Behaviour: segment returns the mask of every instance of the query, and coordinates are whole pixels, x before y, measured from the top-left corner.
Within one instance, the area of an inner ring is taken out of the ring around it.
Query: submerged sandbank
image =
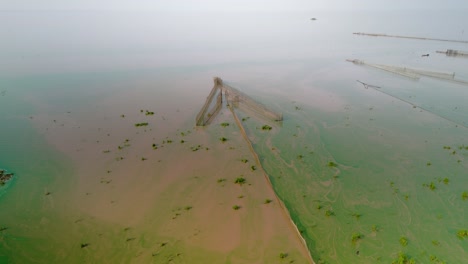
[[[192,263],[248,263],[276,262],[284,259],[301,263],[308,262],[308,255],[283,212],[260,170],[255,170],[255,160],[227,111],[220,112],[220,119],[207,128],[194,128],[192,119],[199,102],[186,103],[189,99],[178,103],[155,100],[153,90],[146,87],[107,96],[87,108],[67,109],[62,106],[52,109],[36,98],[37,111],[31,120],[52,146],[69,157],[75,169],[73,175],[66,175],[77,179],[73,191],[58,198],[54,192],[47,196],[53,199],[59,198],[75,211],[64,226],[70,228],[67,244],[72,246],[67,255],[58,252],[49,252],[53,259],[72,262],[89,260],[105,262],[117,261],[158,263],[169,260]],[[20,249],[23,244],[13,244],[6,242],[17,254],[10,259],[21,261],[27,258],[27,252]],[[53,238],[54,230],[43,230],[51,234],[46,237],[59,243],[63,236]],[[235,184],[238,177],[246,178],[244,184]],[[217,122],[230,122],[231,126],[221,126]],[[135,127],[136,123],[149,123],[145,126]],[[15,227],[8,232],[15,235]],[[37,237],[44,236],[38,229]],[[29,250],[40,250],[34,245]],[[227,138],[225,142],[219,141],[221,137]]]

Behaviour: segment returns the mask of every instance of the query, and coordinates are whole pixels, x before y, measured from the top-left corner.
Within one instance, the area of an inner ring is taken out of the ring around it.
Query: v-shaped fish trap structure
[[[274,112],[262,104],[256,101],[244,93],[228,85],[224,84],[221,78],[215,76],[214,81],[214,86],[209,94],[205,103],[196,118],[196,126],[202,126],[209,125],[211,121],[215,118],[223,106],[223,102],[225,101],[227,106],[233,113],[233,108],[238,108],[247,112],[253,113],[254,115],[264,119],[275,121],[282,121],[283,117],[281,113]],[[237,118],[235,113],[233,117]]]
[[[240,91],[228,85],[224,84],[221,78],[215,76],[214,81],[214,86],[209,94],[205,103],[196,118],[196,126],[205,126],[210,124],[215,118],[222,108],[225,102],[232,114],[234,119],[240,130],[241,134],[245,140],[254,158],[258,168],[262,173],[266,181],[272,190],[274,190],[271,182],[260,161],[260,159],[254,148],[252,143],[248,137],[245,129],[233,108],[237,108],[243,111],[248,112],[263,120],[276,121],[283,121],[283,114],[272,111],[262,104],[256,101]],[[292,219],[288,210],[284,204],[275,193],[275,197],[283,212],[286,218],[289,219],[293,229],[304,248],[308,253],[309,263],[315,264],[305,241]]]

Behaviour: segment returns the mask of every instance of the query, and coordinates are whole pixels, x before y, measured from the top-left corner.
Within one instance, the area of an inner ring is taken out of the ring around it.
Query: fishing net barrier
[[[455,72],[447,72],[427,70],[421,69],[417,69],[406,67],[388,65],[369,63],[362,60],[356,59],[347,59],[346,61],[350,62],[356,65],[360,65],[372,67],[378,69],[396,74],[402,76],[415,80],[419,80],[422,76],[440,80],[447,81],[463,85],[468,85],[468,81],[455,78]]]
[[[223,83],[222,79],[215,77],[214,80],[214,86],[209,94],[205,103],[196,118],[196,122],[197,126],[205,126],[210,124],[223,106],[223,92],[227,107],[228,107],[239,129],[241,134],[248,146],[251,153],[255,160],[257,167],[263,175],[268,185],[275,195],[275,199],[279,205],[283,214],[290,222],[292,228],[306,251],[310,263],[315,264],[315,263],[311,255],[306,242],[296,225],[292,219],[288,209],[276,193],[269,177],[262,165],[261,161],[252,144],[241,121],[236,113],[235,108],[252,113],[263,119],[275,121],[283,121],[283,115],[269,109],[264,105],[256,101],[244,93],[235,88]]]

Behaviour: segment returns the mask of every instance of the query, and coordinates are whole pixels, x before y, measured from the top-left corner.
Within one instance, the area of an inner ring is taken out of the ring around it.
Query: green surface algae
[[[466,188],[468,161],[466,129],[438,116],[372,90],[359,91],[362,87],[348,86],[338,92],[347,97],[347,103],[340,111],[332,112],[318,111],[311,106],[288,102],[283,105],[285,119],[280,127],[266,132],[249,120],[245,122],[250,136],[278,195],[283,199],[300,231],[306,240],[316,263],[392,263],[400,258],[426,263],[437,260],[449,263],[460,263],[467,259],[468,244],[457,236],[457,231],[465,228],[467,203],[461,197]]]

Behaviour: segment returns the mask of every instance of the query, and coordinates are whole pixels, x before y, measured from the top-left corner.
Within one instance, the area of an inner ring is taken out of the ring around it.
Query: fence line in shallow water
[[[378,64],[368,63],[364,61],[357,59],[348,59],[345,61],[351,62],[357,65],[363,65],[375,68],[396,74],[413,79],[414,80],[419,80],[423,76],[452,82],[463,85],[468,85],[468,81],[457,79],[455,79],[455,74],[456,73],[452,72],[432,71],[419,69],[414,69],[412,68],[395,66]]]
[[[467,125],[465,125],[449,118],[440,115],[428,109],[421,106],[419,106],[411,102],[386,92],[382,90],[380,86],[371,85],[358,80],[355,80],[358,82],[362,84],[366,89],[371,88],[377,91],[386,95],[413,106],[413,108],[419,108],[425,111],[445,120],[461,126],[468,129]]]
[[[464,57],[468,57],[468,52],[456,50],[448,49],[445,51],[435,51],[438,53],[442,53],[448,55],[446,56],[456,57],[460,56]]]
[[[224,91],[227,105],[232,114],[234,119],[256,162],[258,169],[260,169],[268,185],[271,189],[284,215],[291,222],[291,227],[295,232],[298,238],[307,254],[308,259],[311,264],[315,264],[305,240],[300,233],[289,212],[285,205],[278,196],[275,191],[268,175],[261,164],[259,157],[254,148],[252,143],[248,137],[246,131],[234,110],[234,107],[238,107],[242,110],[249,110],[260,116],[269,120],[279,121],[283,121],[283,114],[272,111],[262,104],[254,100],[244,93],[228,85],[224,84],[221,78],[215,76],[214,81],[214,86],[209,94],[205,103],[196,118],[196,126],[203,126],[208,125],[215,117],[217,115],[223,104],[222,96]],[[216,95],[217,101],[213,103],[215,97]]]
[[[354,35],[368,36],[377,37],[382,37],[401,38],[410,39],[423,40],[436,41],[451,42],[460,43],[464,43],[468,44],[468,41],[464,40],[452,40],[448,39],[432,38],[421,37],[409,36],[392,35],[384,34],[369,33],[355,32]]]

